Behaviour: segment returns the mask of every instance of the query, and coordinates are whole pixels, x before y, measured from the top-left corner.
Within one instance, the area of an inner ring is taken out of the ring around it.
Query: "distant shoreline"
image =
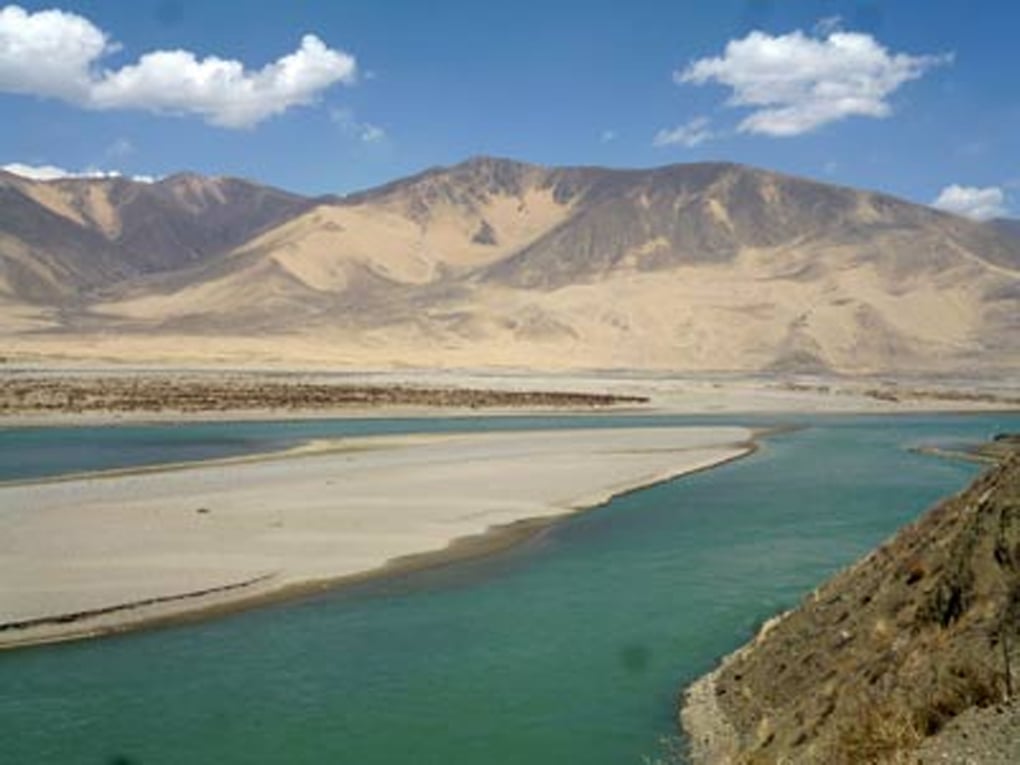
[[[193,374],[75,375],[50,375],[25,373],[0,376],[0,416],[24,417],[57,415],[114,417],[126,415],[213,415],[252,411],[274,413],[394,409],[427,410],[479,410],[561,409],[573,411],[588,411],[623,405],[628,406],[648,404],[648,396],[614,393],[553,390],[505,390],[458,386],[342,382],[244,375],[197,376]]]
[[[560,416],[605,414],[678,415],[711,414],[862,414],[1010,412],[1020,410],[1020,387],[989,388],[960,381],[940,387],[912,382],[895,383],[870,380],[810,378],[790,380],[752,377],[680,377],[542,373],[510,373],[454,371],[362,372],[161,369],[6,368],[0,367],[0,428],[195,422],[216,422],[395,417]]]

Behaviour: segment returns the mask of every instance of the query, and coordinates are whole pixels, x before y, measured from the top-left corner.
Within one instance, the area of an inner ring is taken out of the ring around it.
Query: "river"
[[[857,558],[943,496],[961,488],[979,471],[974,464],[914,453],[912,446],[981,441],[1002,430],[1020,430],[1020,414],[892,416],[490,418],[322,421],[101,428],[8,429],[0,431],[0,478],[12,479],[281,449],[312,437],[418,431],[652,424],[799,424],[800,429],[766,438],[757,453],[740,461],[618,498],[605,506],[566,518],[525,543],[489,558],[357,585],[292,602],[205,621],[96,640],[0,653],[0,763],[65,764],[430,763],[637,764],[662,755],[662,740],[674,735],[674,704],[678,690],[752,635],[760,621],[794,603],[827,575]]]

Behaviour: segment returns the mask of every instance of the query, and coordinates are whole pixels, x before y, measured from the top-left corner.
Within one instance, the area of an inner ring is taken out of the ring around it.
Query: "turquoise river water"
[[[917,454],[910,447],[980,441],[1001,430],[1020,430],[1020,414],[876,417],[610,417],[375,420],[0,430],[0,480],[281,449],[311,437],[436,430],[726,423],[758,425],[788,421],[804,428],[764,439],[761,450],[746,459],[618,498],[608,505],[567,518],[508,552],[207,621],[97,640],[0,653],[0,764],[12,764],[227,765],[254,763],[637,765],[662,754],[661,739],[673,735],[677,691],[751,636],[761,620],[791,605],[829,574],[853,560],[943,496],[961,488],[979,471],[973,464]]]

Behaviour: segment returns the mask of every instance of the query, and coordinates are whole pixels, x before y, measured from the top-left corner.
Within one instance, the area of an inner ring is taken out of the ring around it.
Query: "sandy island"
[[[504,545],[530,522],[597,505],[620,493],[736,458],[752,450],[752,431],[738,427],[689,427],[545,431],[343,439],[311,444],[287,454],[0,486],[0,647],[85,637],[257,602],[359,576],[382,573],[402,564],[422,565],[422,553],[434,553],[429,562],[466,554],[483,539],[482,547]]]

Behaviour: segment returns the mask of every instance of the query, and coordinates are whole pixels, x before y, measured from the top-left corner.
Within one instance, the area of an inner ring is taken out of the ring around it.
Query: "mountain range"
[[[685,164],[652,169],[550,168],[482,156],[344,197],[308,198],[243,180],[178,174],[150,184],[117,178],[35,181],[0,172],[0,353],[10,358],[62,357],[132,361],[257,362],[306,365],[567,368],[675,371],[981,372],[1016,369],[1020,358],[1020,228],[1015,221],[975,222],[896,198],[727,163]]]

